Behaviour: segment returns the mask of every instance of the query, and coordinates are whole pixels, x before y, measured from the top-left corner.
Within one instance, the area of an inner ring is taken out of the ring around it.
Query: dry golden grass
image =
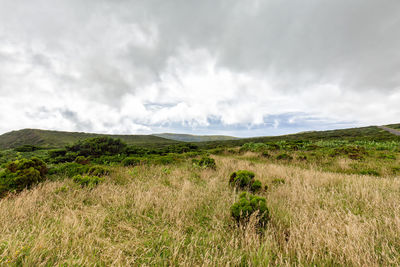
[[[115,169],[115,173],[94,189],[80,188],[71,181],[47,182],[31,190],[0,200],[0,265],[43,266],[47,265],[122,266],[136,265],[149,266],[159,265],[206,266],[248,265],[253,266],[280,265],[320,265],[365,266],[400,265],[400,182],[399,178],[359,176],[320,172],[314,169],[305,170],[293,166],[259,163],[225,157],[217,157],[217,171],[195,169],[189,164],[163,167],[158,166]],[[267,199],[272,219],[265,232],[260,234],[252,224],[246,227],[238,227],[231,221],[229,208],[238,196],[228,185],[229,173],[239,169],[247,169],[255,172],[258,179],[269,186],[268,192],[262,193]],[[285,184],[275,185],[271,183],[274,178],[285,179]]]

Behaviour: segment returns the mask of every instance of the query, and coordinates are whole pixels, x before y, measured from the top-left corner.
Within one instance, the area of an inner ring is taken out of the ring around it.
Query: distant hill
[[[227,146],[229,147],[242,145],[249,142],[266,142],[289,141],[301,141],[299,140],[311,141],[326,140],[324,141],[335,140],[360,141],[400,141],[400,137],[386,131],[375,126],[366,127],[343,129],[323,131],[311,131],[279,136],[270,136],[247,138],[240,139],[234,140],[218,141],[206,142],[201,143],[201,146],[205,148],[211,148],[221,146]]]
[[[201,142],[214,141],[235,140],[240,138],[230,136],[216,135],[199,135],[181,134],[167,133],[163,133],[161,134],[153,134],[153,136],[155,136],[164,138],[177,141],[190,142]]]
[[[76,141],[99,136],[107,136],[115,138],[119,138],[128,144],[143,146],[153,146],[173,144],[178,143],[177,141],[151,135],[111,135],[75,132],[54,131],[33,129],[23,129],[25,130],[13,131],[0,135],[0,149],[6,149],[15,148],[24,145],[33,145],[47,148],[52,147],[61,147],[76,142]]]
[[[400,130],[400,124],[389,124],[391,125],[387,125],[385,126],[393,129],[397,129]]]
[[[180,134],[133,135],[111,135],[74,132],[53,131],[33,129],[27,129],[6,133],[0,136],[0,149],[7,149],[14,148],[25,145],[33,145],[46,148],[61,147],[76,142],[76,141],[99,136],[107,136],[115,138],[119,138],[128,144],[146,147],[155,147],[176,144],[183,141],[188,142],[197,142],[202,148],[212,148],[222,146],[228,146],[228,147],[241,145],[250,142],[266,142],[307,140],[311,141],[324,140],[373,141],[400,141],[400,137],[386,131],[375,126],[366,127],[323,131],[312,131],[280,136],[270,136],[247,138],[238,138],[227,136],[203,136]],[[400,124],[388,125],[389,127],[399,129]]]

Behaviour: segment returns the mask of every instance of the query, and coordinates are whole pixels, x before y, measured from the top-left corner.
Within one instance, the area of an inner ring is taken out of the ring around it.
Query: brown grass
[[[400,265],[400,183],[399,178],[359,176],[320,172],[314,169],[306,170],[291,166],[250,162],[226,157],[217,157],[217,171],[196,169],[188,164],[164,167],[159,166],[128,168],[119,168],[103,183],[94,189],[80,188],[71,181],[47,182],[31,190],[0,200],[0,264],[36,266],[47,265],[108,265],[123,266],[132,265],[155,266],[171,265],[194,266],[219,266],[247,264],[251,266],[282,265],[320,265],[365,266]],[[261,234],[257,231],[254,223],[247,226],[237,227],[230,218],[229,208],[238,196],[228,185],[229,173],[239,169],[247,169],[255,172],[258,179],[269,186],[268,192],[262,193],[267,199],[272,219],[266,230]],[[286,184],[272,185],[271,181],[277,178],[284,179]]]

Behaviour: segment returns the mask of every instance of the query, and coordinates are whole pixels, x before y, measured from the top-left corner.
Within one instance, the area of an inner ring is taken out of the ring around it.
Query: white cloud
[[[239,135],[252,133],[244,129],[257,129],[257,136],[265,128],[264,134],[294,131],[307,127],[320,129],[348,122],[354,125],[382,124],[399,121],[400,77],[398,71],[400,64],[399,2],[394,0],[377,1],[313,0],[306,3],[286,0],[218,1],[163,1],[159,0],[139,1],[101,1],[0,0],[0,133],[21,128],[38,128],[116,133],[128,133],[160,131],[164,129],[189,132],[208,129],[213,133],[225,131]]]

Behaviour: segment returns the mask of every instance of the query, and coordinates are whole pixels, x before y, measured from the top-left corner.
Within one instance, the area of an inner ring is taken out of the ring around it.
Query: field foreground
[[[304,169],[294,166],[250,161],[232,157],[216,156],[217,171],[197,168],[188,162],[176,165],[160,166],[119,167],[99,185],[93,189],[80,187],[69,179],[45,182],[32,189],[0,200],[0,264],[37,266],[44,265],[115,265],[119,266],[136,265],[182,265],[187,266],[210,265],[218,266],[227,265],[259,266],[276,265],[362,266],[395,265],[400,264],[400,183],[397,177],[379,177],[323,172],[315,168]],[[228,186],[229,173],[239,169],[252,170],[261,181],[270,187],[260,195],[266,197],[272,218],[265,230],[261,231],[253,225],[238,227],[231,217],[229,208],[237,198],[238,193]],[[275,178],[283,179],[284,183],[272,183]]]

